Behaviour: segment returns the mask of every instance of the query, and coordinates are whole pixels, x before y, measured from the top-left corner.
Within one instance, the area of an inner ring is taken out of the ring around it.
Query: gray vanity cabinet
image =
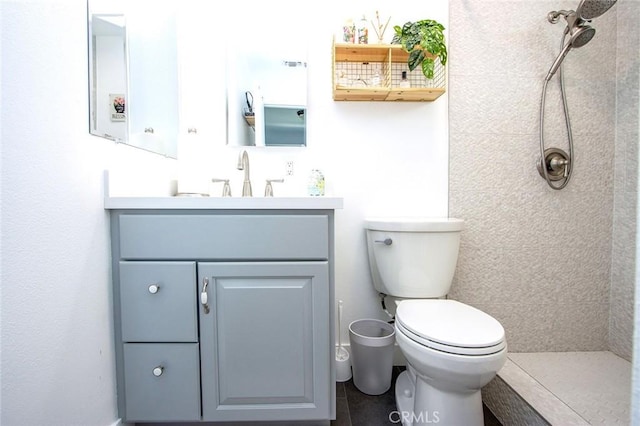
[[[333,210],[115,210],[111,212],[116,356],[119,413],[125,422],[206,422],[328,420],[335,417],[335,395],[333,357]]]
[[[208,313],[203,308],[200,312],[201,335],[200,340],[202,359],[211,361],[202,364],[203,420],[297,420],[326,418],[329,408],[329,393],[330,361],[327,356],[329,336],[326,314],[329,309],[328,262],[310,262],[200,263],[197,271],[201,287],[208,281]]]

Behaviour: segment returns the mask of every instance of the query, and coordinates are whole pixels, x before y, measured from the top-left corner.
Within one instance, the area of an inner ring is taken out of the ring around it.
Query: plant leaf
[[[408,64],[410,71],[412,71],[420,64],[425,60],[425,54],[423,50],[414,50],[410,52],[408,60]]]
[[[425,19],[414,22],[406,22],[402,27],[394,26],[395,35],[393,39],[392,43],[402,45],[403,49],[409,53],[409,57],[407,62],[410,70],[414,70],[419,64],[426,78],[432,79],[434,74],[434,57],[439,58],[442,65],[446,65],[447,61],[447,50],[443,30],[446,28],[436,20]],[[431,56],[427,57],[427,52]]]
[[[421,65],[423,74],[429,79],[433,79],[434,75],[434,63],[433,59],[427,57],[423,60]]]

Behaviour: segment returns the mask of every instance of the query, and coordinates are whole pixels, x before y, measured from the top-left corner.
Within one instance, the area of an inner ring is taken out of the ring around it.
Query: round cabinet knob
[[[157,377],[160,377],[163,373],[164,367],[160,366],[158,366],[153,369],[153,375]]]
[[[148,289],[149,293],[154,294],[156,294],[159,290],[160,286],[156,284],[153,284],[148,287]]]

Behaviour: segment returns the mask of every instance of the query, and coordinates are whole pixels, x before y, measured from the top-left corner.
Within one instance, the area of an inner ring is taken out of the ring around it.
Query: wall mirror
[[[306,39],[295,35],[305,34],[305,20],[292,19],[286,15],[275,15],[265,8],[264,13],[252,10],[251,16],[243,16],[244,26],[252,29],[246,36],[236,36],[227,43],[227,65],[226,78],[227,100],[227,144],[245,146],[276,146],[301,147],[306,146],[307,100],[307,54],[308,48]],[[296,10],[300,5],[289,1],[279,3],[290,3],[291,9],[284,10]],[[268,20],[262,18],[270,15]],[[280,6],[286,8],[286,4]]]
[[[88,0],[89,79],[90,87],[90,133],[175,158],[178,152],[178,139],[187,134],[205,135],[213,143],[224,143],[225,137],[228,145],[289,146],[305,146],[307,114],[307,41],[291,34],[305,34],[304,20],[292,20],[286,15],[273,16],[273,2],[255,2],[249,15],[242,9],[246,4],[231,5],[225,16],[242,16],[242,28],[251,29],[237,33],[237,19],[222,19],[212,29],[211,18],[217,11],[214,3],[189,0],[178,2],[160,2],[153,0]],[[284,10],[296,10],[299,5],[292,0],[277,0],[277,8]]]
[[[178,63],[177,57],[176,16],[174,7],[168,3],[143,0],[124,2],[104,0],[89,0],[87,4],[88,10],[88,35],[89,55],[90,133],[170,157],[176,158],[179,117]]]

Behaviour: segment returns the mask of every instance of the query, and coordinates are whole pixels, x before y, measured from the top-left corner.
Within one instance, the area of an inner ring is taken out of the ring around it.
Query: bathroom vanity
[[[318,197],[282,198],[206,198],[194,199],[171,197],[144,198],[132,197],[113,198],[106,196],[104,207],[110,211],[111,221],[114,320],[119,414],[124,422],[326,421],[335,418],[334,321],[334,210],[342,207],[342,199]]]

